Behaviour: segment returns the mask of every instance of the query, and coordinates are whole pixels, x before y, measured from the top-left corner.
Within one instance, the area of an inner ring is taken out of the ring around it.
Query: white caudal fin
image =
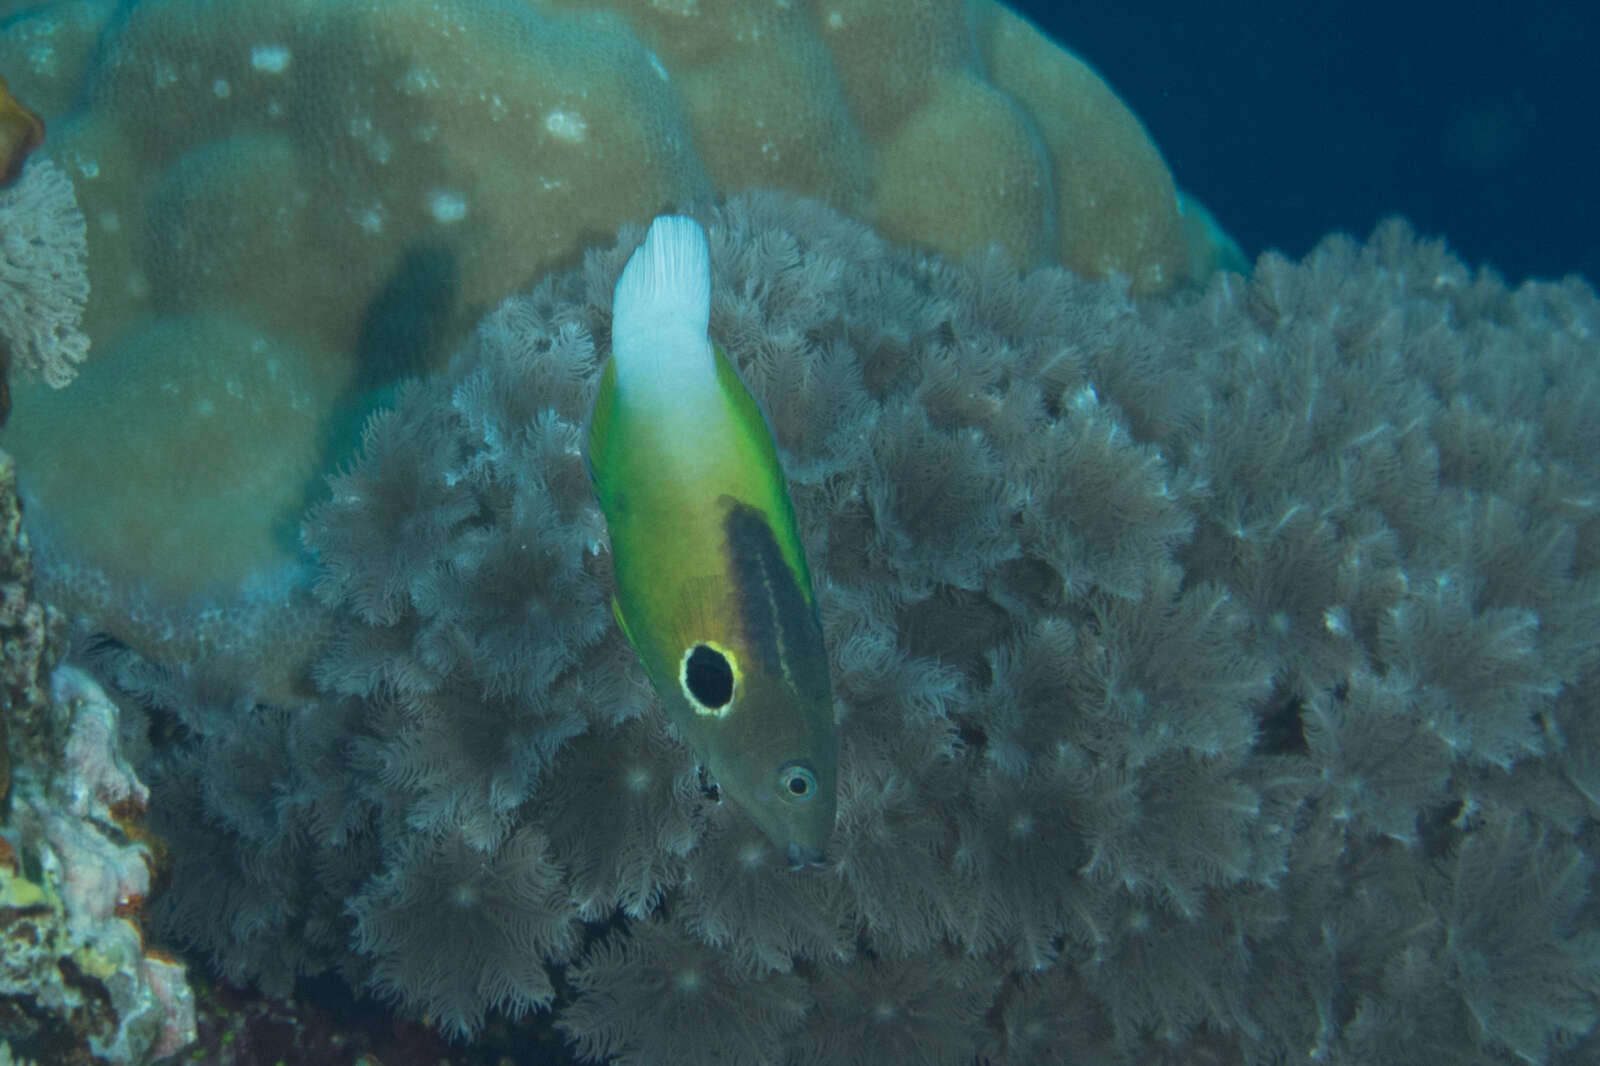
[[[707,333],[710,309],[710,266],[707,239],[698,222],[686,216],[660,216],[654,220],[643,243],[632,255],[615,287],[612,326],[612,354],[619,393],[628,394],[633,402],[647,402],[651,395],[662,397],[664,401],[715,383],[715,368]]]

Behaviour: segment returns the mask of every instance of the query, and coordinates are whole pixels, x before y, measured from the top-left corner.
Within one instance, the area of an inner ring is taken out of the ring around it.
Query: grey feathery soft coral
[[[714,281],[711,327],[771,416],[816,585],[840,715],[839,810],[830,869],[790,871],[760,830],[716,795],[650,709],[649,687],[605,610],[610,558],[576,444],[609,328],[610,292],[638,230],[491,313],[448,372],[405,388],[305,525],[328,626],[315,701],[270,709],[202,671],[143,670],[119,652],[101,655],[125,689],[183,725],[144,767],[176,866],[160,911],[167,931],[212,954],[227,973],[285,987],[295,974],[334,968],[457,1034],[477,1032],[487,1012],[550,1009],[579,1054],[592,1059],[867,1062],[940,1054],[952,1062],[1239,1060],[1460,1061],[1591,1046],[1600,968],[1590,876],[1600,699],[1600,450],[1593,443],[1600,305],[1582,284],[1505,286],[1388,224],[1365,246],[1334,238],[1298,266],[1274,257],[1177,300],[1131,302],[1118,287],[1047,269],[1020,276],[999,254],[956,264],[899,249],[822,206],[773,195],[745,195],[707,217]]]

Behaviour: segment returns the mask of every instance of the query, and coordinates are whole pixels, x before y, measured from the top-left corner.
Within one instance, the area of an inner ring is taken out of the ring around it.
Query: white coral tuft
[[[67,173],[48,160],[36,157],[28,163],[19,182],[0,192],[0,339],[9,344],[11,364],[23,372],[38,375],[56,389],[69,384],[88,351],[90,342],[79,326],[90,288],[86,270],[87,243],[85,222]]]

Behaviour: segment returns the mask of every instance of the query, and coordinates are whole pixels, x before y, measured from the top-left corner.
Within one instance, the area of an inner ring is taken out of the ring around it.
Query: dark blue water
[[[1144,121],[1182,187],[1201,197],[1252,256],[1269,247],[1298,256],[1330,229],[1365,236],[1380,218],[1399,213],[1425,234],[1442,235],[1470,264],[1489,263],[1512,281],[1577,272],[1600,280],[1600,210],[1596,203],[1600,93],[1600,5],[1550,0],[1489,0],[1456,4],[1406,2],[1286,4],[1273,0],[1106,4],[1030,0],[1017,8],[1096,67]]]

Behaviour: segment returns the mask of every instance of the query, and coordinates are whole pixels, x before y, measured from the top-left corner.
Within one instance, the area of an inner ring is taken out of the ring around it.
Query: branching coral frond
[[[644,918],[655,910],[667,892],[685,878],[685,858],[704,833],[704,812],[689,798],[699,790],[681,779],[694,776],[690,754],[666,736],[661,722],[651,717],[640,717],[590,733],[574,741],[559,758],[563,786],[539,801],[536,816],[551,838],[553,851],[568,872],[576,911],[586,921],[605,921],[618,906],[631,918]]]
[[[555,994],[545,964],[565,962],[577,945],[576,925],[567,909],[559,868],[552,863],[546,839],[531,830],[520,830],[492,853],[479,852],[455,833],[415,834],[402,843],[404,853],[350,903],[356,948],[373,959],[371,986],[381,995],[436,1018],[440,1027],[454,1037],[468,1037],[481,1026],[486,1009],[494,1006],[514,1015],[547,1006]]]
[[[1446,947],[1452,983],[1466,1007],[1474,1037],[1484,1045],[1505,1049],[1528,1063],[1544,1063],[1554,1041],[1589,1032],[1600,1019],[1600,933],[1583,925],[1594,864],[1576,845],[1549,836],[1511,813],[1497,813],[1460,845],[1453,878],[1453,897],[1448,908]]]
[[[1561,686],[1539,655],[1539,616],[1528,609],[1497,607],[1475,610],[1470,583],[1449,574],[1414,582],[1414,594],[1390,611],[1379,631],[1379,643],[1386,665],[1412,679],[1419,690],[1419,710],[1423,719],[1457,755],[1505,768],[1519,759],[1543,753],[1544,745],[1536,725],[1536,713],[1550,705]]]
[[[568,975],[579,996],[557,1022],[583,1057],[592,1062],[613,1061],[623,1066],[669,1066],[689,1062],[714,1062],[737,1066],[762,1066],[779,1058],[788,1038],[798,1029],[810,1005],[804,982],[794,974],[773,973],[755,978],[731,966],[721,952],[672,927],[649,921],[636,923],[596,944]]]
[[[1410,846],[1418,840],[1418,819],[1444,800],[1454,759],[1448,745],[1416,719],[1416,693],[1400,679],[1381,679],[1363,671],[1352,677],[1344,692],[1318,692],[1303,709],[1304,735],[1311,757],[1320,765],[1327,792],[1322,799],[1331,817],[1361,833],[1381,833]]]
[[[88,293],[86,224],[68,174],[48,159],[36,157],[25,164],[20,181],[0,191],[0,342],[7,345],[12,366],[57,388],[68,384],[87,355],[91,341],[79,328]]]
[[[809,977],[818,1004],[797,1040],[793,1058],[802,1061],[826,1062],[843,1066],[874,1066],[881,1063],[924,1063],[930,1066],[967,1066],[975,1056],[982,1017],[995,993],[978,960],[937,950],[902,958],[864,958],[848,962],[824,962]]]

